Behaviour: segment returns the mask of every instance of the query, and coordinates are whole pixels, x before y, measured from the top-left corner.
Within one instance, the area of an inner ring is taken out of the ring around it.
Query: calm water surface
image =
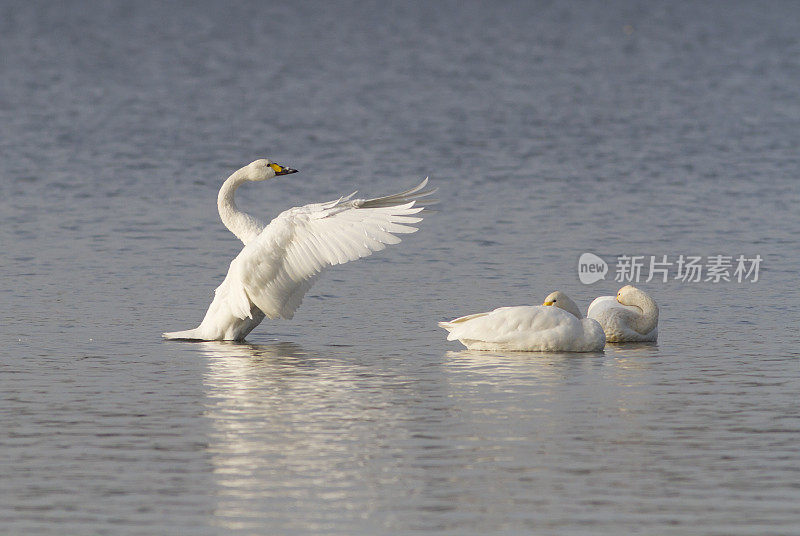
[[[4,2],[0,7],[0,375],[0,531],[4,534],[719,534],[793,534],[800,524],[799,317],[800,10],[792,2],[653,5],[645,2],[579,3],[249,3]],[[359,188],[364,195],[389,193],[430,174],[443,203],[403,244],[326,274],[310,292],[294,320],[261,324],[245,344],[162,342],[160,332],[195,327],[239,246],[216,217],[215,196],[221,181],[239,166],[266,155],[302,171],[269,184],[246,185],[238,194],[240,207],[266,218],[296,204],[330,199]],[[588,250],[611,262],[619,255],[762,255],[758,282],[640,282],[662,306],[659,343],[613,346],[597,355],[468,353],[446,340],[436,321],[503,305],[537,303],[558,287],[582,305],[619,287],[612,277],[587,287],[577,280],[577,257]]]

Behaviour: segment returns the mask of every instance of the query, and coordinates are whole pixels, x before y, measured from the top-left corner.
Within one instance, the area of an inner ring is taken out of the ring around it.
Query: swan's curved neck
[[[579,319],[582,319],[582,314],[576,303],[566,296],[562,296],[559,300],[559,306],[566,311],[572,314]]]
[[[242,168],[231,175],[223,184],[219,191],[217,204],[220,217],[224,225],[245,244],[254,239],[263,229],[263,224],[249,215],[239,210],[236,206],[234,199],[234,194],[237,188],[243,183],[247,181],[246,168]]]
[[[644,334],[650,333],[658,324],[659,311],[656,302],[649,296],[642,292],[637,292],[630,303],[641,309],[642,313],[635,318],[632,328],[639,333]]]

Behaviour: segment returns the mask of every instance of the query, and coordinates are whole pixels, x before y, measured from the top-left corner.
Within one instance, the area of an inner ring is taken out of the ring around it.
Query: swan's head
[[[624,305],[635,305],[636,297],[642,295],[643,291],[631,285],[627,285],[621,288],[620,288],[617,294],[616,299],[618,302]]]
[[[261,181],[271,179],[276,176],[289,174],[298,172],[297,170],[273,162],[268,159],[259,159],[246,166],[246,176],[249,181]]]
[[[560,291],[554,291],[545,298],[543,305],[546,306],[553,306],[558,307],[572,314],[578,318],[582,318],[581,312],[573,300],[569,298],[566,294]]]
[[[639,307],[641,309],[647,309],[653,311],[657,317],[658,311],[658,306],[654,299],[647,293],[631,285],[626,285],[619,290],[616,297],[616,300],[623,305]]]
[[[641,312],[641,316],[636,320],[637,324],[632,326],[636,331],[642,334],[647,334],[657,327],[659,315],[659,309],[657,304],[653,298],[643,291],[631,285],[627,285],[619,290],[616,299],[622,305],[635,307]]]

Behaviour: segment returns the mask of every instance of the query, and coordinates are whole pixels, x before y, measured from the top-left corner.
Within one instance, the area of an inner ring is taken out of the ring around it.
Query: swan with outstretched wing
[[[401,241],[396,235],[415,232],[424,206],[436,202],[425,198],[436,190],[426,188],[428,178],[413,188],[397,194],[371,199],[352,199],[355,193],[329,202],[311,204],[286,210],[266,225],[249,215],[237,209],[233,199],[235,190],[246,181],[262,181],[297,171],[261,158],[236,171],[224,183],[219,192],[218,207],[222,221],[244,244],[244,248],[231,263],[225,279],[215,291],[215,296],[201,324],[195,329],[163,333],[165,339],[242,341],[266,317],[291,319],[307,291],[326,268],[361,258]]]

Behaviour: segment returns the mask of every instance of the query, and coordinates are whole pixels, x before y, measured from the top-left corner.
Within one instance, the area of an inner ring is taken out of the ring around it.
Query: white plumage
[[[351,199],[356,193],[328,202],[311,204],[286,210],[265,226],[237,209],[233,201],[233,192],[244,181],[259,181],[296,171],[265,160],[258,160],[239,170],[225,181],[218,198],[218,208],[223,222],[246,245],[231,263],[225,279],[215,292],[215,297],[199,327],[184,331],[164,333],[164,338],[203,340],[241,340],[265,318],[291,318],[307,292],[325,268],[361,258],[401,241],[395,234],[415,233],[413,225],[421,221],[420,213],[427,201],[420,199],[432,193],[434,189],[425,190],[427,178],[414,188],[397,194],[373,199]]]
[[[502,307],[489,312],[479,313],[458,318],[448,322],[440,322],[439,326],[449,331],[447,341],[458,340],[471,350],[562,352],[589,352],[602,350],[605,344],[605,336],[601,327],[596,321],[583,318],[574,302],[562,292],[556,291],[548,296],[542,306],[528,306]]]
[[[587,312],[587,317],[594,319],[603,327],[607,341],[611,343],[657,341],[659,310],[655,300],[642,290],[630,285],[626,286],[620,289],[616,297],[612,296],[602,296],[595,299],[590,305]]]

